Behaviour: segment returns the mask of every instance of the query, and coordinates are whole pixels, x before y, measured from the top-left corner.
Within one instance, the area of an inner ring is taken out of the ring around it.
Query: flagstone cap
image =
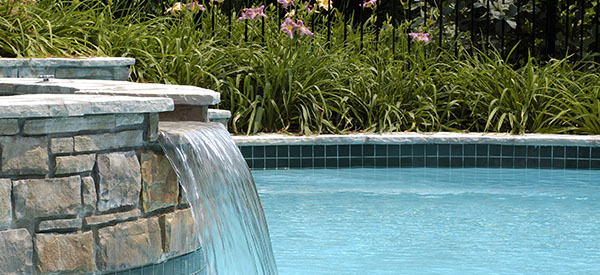
[[[0,96],[5,95],[40,94],[76,94],[99,95],[129,96],[142,97],[164,97],[171,98],[175,104],[206,106],[220,103],[220,94],[211,90],[194,86],[145,83],[137,83],[124,81],[81,79],[57,79],[51,78],[46,81],[36,78],[0,78]]]
[[[0,118],[22,118],[45,117],[65,117],[104,114],[135,113],[153,113],[171,111],[174,109],[173,100],[169,98],[157,97],[139,97],[77,94],[30,94],[26,95],[4,96],[0,98]]]
[[[0,58],[0,67],[73,67],[106,67],[127,66],[135,64],[135,58],[117,57],[93,57],[91,58]]]

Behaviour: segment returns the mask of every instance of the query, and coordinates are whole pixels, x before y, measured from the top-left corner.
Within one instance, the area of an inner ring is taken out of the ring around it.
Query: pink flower
[[[293,34],[296,29],[298,29],[299,26],[295,23],[288,17],[284,20],[284,21],[281,26],[281,31],[288,34],[290,37],[291,40],[293,38]]]
[[[240,18],[238,18],[238,22],[240,22],[245,19],[248,19],[253,20],[258,17],[260,16],[262,17],[266,17],[266,15],[264,13],[264,5],[261,5],[260,7],[252,9],[248,8],[246,8],[242,10],[242,14]]]
[[[206,9],[200,4],[196,1],[197,2],[193,2],[185,4],[186,8],[191,11],[195,12],[200,11],[205,11]]]
[[[362,8],[368,8],[376,4],[377,0],[363,0]]]
[[[299,34],[302,35],[307,35],[311,36],[314,34],[304,25],[302,20],[297,20],[297,26],[299,30]]]
[[[277,0],[278,3],[282,4],[285,9],[286,9],[291,5],[293,5],[294,1],[295,0]]]
[[[409,35],[412,39],[412,41],[421,41],[427,43],[431,42],[430,41],[430,34],[428,33],[409,33]]]
[[[307,2],[305,6],[304,5],[303,9],[306,10],[310,13],[312,13],[314,6],[311,4]]]

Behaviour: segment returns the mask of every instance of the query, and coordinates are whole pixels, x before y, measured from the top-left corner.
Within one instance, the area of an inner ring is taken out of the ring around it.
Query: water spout
[[[195,123],[193,128],[181,129],[175,128],[161,132],[159,141],[173,167],[184,190],[185,197],[191,206],[195,224],[201,243],[207,268],[208,274],[278,274],[276,266],[264,214],[252,176],[242,155],[224,127],[220,124],[206,123]]]

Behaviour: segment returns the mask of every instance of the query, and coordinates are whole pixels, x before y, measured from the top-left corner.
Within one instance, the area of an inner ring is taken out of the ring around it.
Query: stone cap
[[[263,134],[251,136],[232,136],[235,143],[240,146],[273,145],[319,145],[374,144],[490,144],[523,145],[560,145],[583,146],[600,146],[600,135],[571,135],[549,134],[530,134],[518,135],[491,133],[454,133],[448,132],[426,133],[408,133],[361,134],[331,135],[295,136],[279,134]]]
[[[231,117],[231,113],[229,110],[215,109],[208,109],[208,116],[209,120],[214,119],[228,119]]]
[[[0,58],[0,67],[108,67],[127,66],[135,64],[135,58],[117,57],[95,57],[93,58]]]
[[[172,99],[175,104],[188,105],[198,105],[202,106],[218,104],[220,101],[220,94],[211,90],[193,86],[144,83],[137,83],[124,81],[81,79],[52,79],[45,81],[35,78],[0,78],[0,95],[33,94],[39,93],[52,94],[78,94],[101,95],[127,96],[146,97],[167,97]]]
[[[226,131],[225,127],[223,124],[215,122],[186,121],[159,121],[158,128],[159,132],[166,132],[170,134],[172,138],[171,142],[178,145],[183,144],[188,144],[188,142],[184,137],[185,133],[191,130],[199,130],[209,128],[221,128]]]
[[[132,113],[150,113],[172,111],[174,107],[173,101],[168,98],[146,97],[111,96],[101,95],[52,94],[32,94],[26,95],[5,96],[0,97],[0,118],[21,118],[44,117],[58,117],[79,116],[97,114]]]

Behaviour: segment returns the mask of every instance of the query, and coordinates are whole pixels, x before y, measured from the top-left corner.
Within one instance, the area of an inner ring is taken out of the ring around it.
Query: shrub
[[[232,111],[229,128],[233,133],[282,132],[307,134],[316,133],[380,132],[391,131],[470,131],[479,132],[600,134],[600,79],[596,64],[590,61],[572,63],[565,59],[540,63],[535,58],[528,58],[521,64],[513,65],[495,51],[468,51],[458,45],[458,53],[438,47],[436,42],[410,41],[405,23],[395,30],[398,39],[392,49],[391,34],[395,31],[386,23],[378,34],[373,26],[377,20],[373,18],[365,23],[361,40],[360,24],[344,24],[341,13],[333,11],[330,16],[330,25],[320,16],[299,11],[294,20],[301,20],[315,34],[300,36],[297,30],[292,39],[280,29],[276,6],[268,5],[265,9],[266,19],[236,21],[241,14],[227,14],[218,9],[209,9],[202,13],[183,12],[177,15],[143,16],[134,12],[121,12],[117,17],[113,8],[95,1],[70,2],[53,0],[24,8],[22,12],[0,18],[0,55],[18,57],[99,55],[135,57],[137,62],[131,74],[134,81],[197,85],[221,92],[222,103],[218,107]]]

